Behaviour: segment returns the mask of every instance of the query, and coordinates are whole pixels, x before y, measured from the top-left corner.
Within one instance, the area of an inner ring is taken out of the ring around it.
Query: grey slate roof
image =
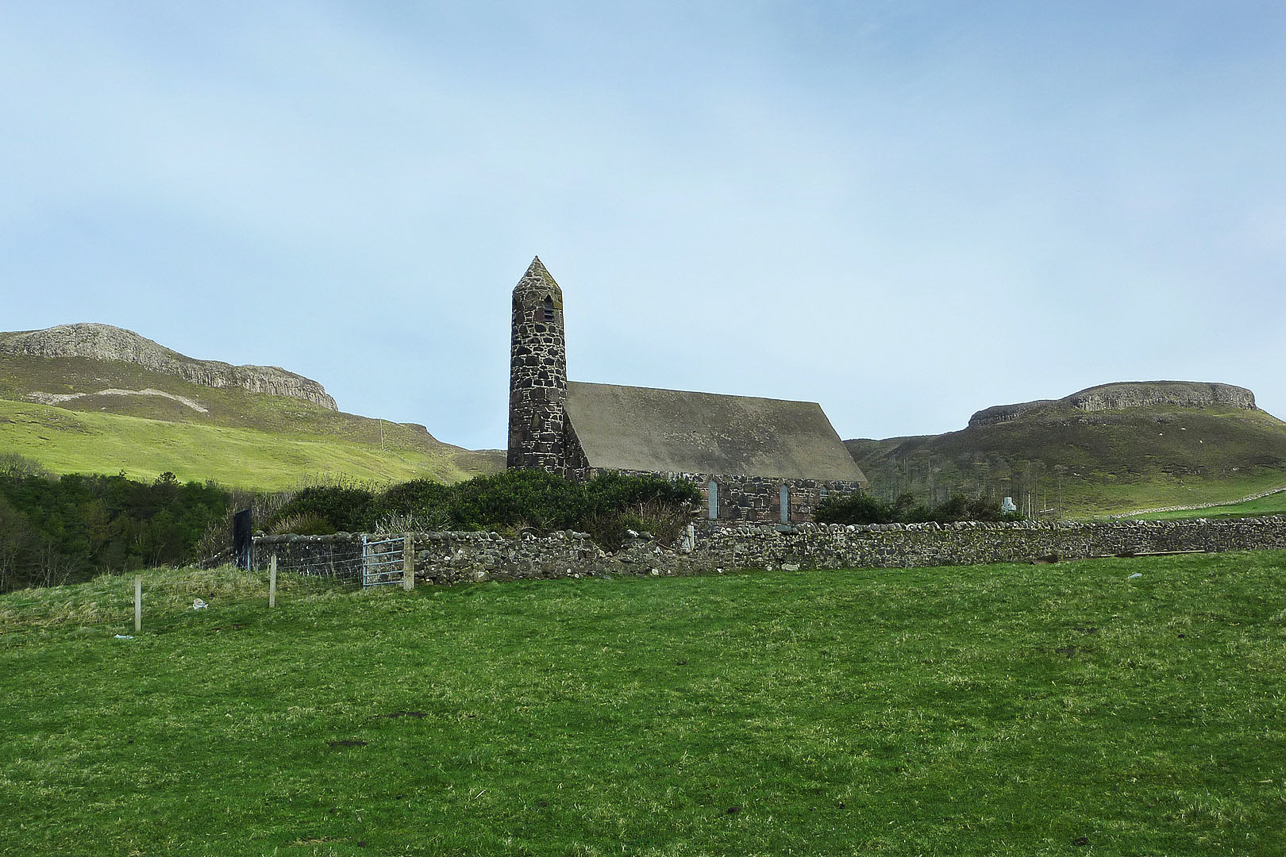
[[[818,404],[813,403],[578,382],[568,382],[566,412],[592,468],[738,476],[754,476],[868,483]]]

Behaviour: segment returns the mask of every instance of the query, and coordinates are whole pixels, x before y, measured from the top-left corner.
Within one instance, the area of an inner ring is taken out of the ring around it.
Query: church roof
[[[858,482],[865,485],[868,480],[850,456],[819,404],[813,403],[578,382],[569,382],[565,409],[591,467],[622,470]]]

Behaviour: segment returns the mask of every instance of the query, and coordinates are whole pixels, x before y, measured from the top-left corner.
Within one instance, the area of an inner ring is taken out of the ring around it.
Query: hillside
[[[502,451],[471,451],[440,442],[422,425],[389,422],[340,412],[320,383],[275,367],[237,366],[188,358],[130,332],[101,325],[69,325],[44,331],[0,334],[0,450],[31,457],[55,472],[120,473],[147,480],[169,470],[183,480],[214,480],[230,486],[269,489],[288,487],[319,476],[381,482],[431,478],[449,482],[503,469]]]
[[[83,323],[58,326],[43,330],[0,334],[0,355],[54,358],[84,358],[99,362],[126,363],[202,386],[218,388],[239,387],[247,390],[302,399],[334,411],[338,409],[334,399],[327,394],[321,384],[278,367],[264,366],[235,366],[217,361],[194,359],[164,347],[133,332],[108,325]]]
[[[965,429],[947,434],[844,442],[870,479],[875,493],[890,496],[907,490],[917,495],[942,497],[954,491],[1014,497],[1015,501],[1046,516],[1082,517],[1147,507],[1235,500],[1260,490],[1286,484],[1286,423],[1256,408],[1252,391],[1228,385],[1165,381],[1112,384],[1089,388],[1060,399],[990,407],[975,413]]]

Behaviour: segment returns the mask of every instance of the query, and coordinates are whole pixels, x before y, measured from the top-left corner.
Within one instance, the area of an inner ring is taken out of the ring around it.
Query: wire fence
[[[415,561],[414,536],[400,534],[364,534],[315,540],[301,539],[280,540],[255,544],[253,565],[260,567],[271,557],[277,557],[279,570],[304,576],[325,578],[365,587],[399,585],[410,590],[413,583]]]
[[[410,591],[414,581],[414,541],[405,535],[365,536],[344,550],[330,550],[322,554],[294,554],[267,546],[259,548],[267,558],[266,566],[247,571],[234,567],[232,551],[225,551],[187,568],[156,569],[138,574],[101,575],[87,583],[25,590],[0,596],[0,635],[23,634],[34,629],[51,629],[72,626],[89,630],[118,628],[118,636],[127,637],[158,621],[174,624],[176,617],[191,617],[205,610],[260,603],[273,609],[279,593],[287,597],[310,596],[325,592],[366,589],[399,585]]]
[[[230,614],[230,609],[259,605],[268,611],[283,603],[361,589],[361,579],[343,575],[325,576],[314,573],[299,573],[288,568],[247,571],[226,564],[212,568],[153,569],[139,574],[104,574],[86,583],[15,591],[0,596],[0,636],[26,638],[34,631],[77,629],[112,632],[124,638],[146,630],[169,628],[205,616]]]
[[[318,550],[300,550],[285,546],[255,544],[252,567],[265,568],[270,558],[276,557],[279,571],[308,577],[323,578],[346,584],[367,587],[400,584],[405,586],[407,581],[407,534],[356,535],[351,541],[326,546]],[[209,569],[235,563],[236,557],[232,549],[226,549],[196,564],[198,568]]]
[[[334,556],[321,558],[305,556],[277,555],[270,552],[269,557],[277,557],[279,573],[330,581],[345,586],[365,586],[365,576],[364,571],[365,561],[363,556]]]

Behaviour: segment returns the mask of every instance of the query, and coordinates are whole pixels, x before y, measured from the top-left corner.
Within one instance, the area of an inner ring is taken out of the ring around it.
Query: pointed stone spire
[[[540,291],[544,294],[550,294],[561,308],[562,301],[560,288],[537,255],[515,288],[515,295],[520,290],[524,292],[531,291]]]

